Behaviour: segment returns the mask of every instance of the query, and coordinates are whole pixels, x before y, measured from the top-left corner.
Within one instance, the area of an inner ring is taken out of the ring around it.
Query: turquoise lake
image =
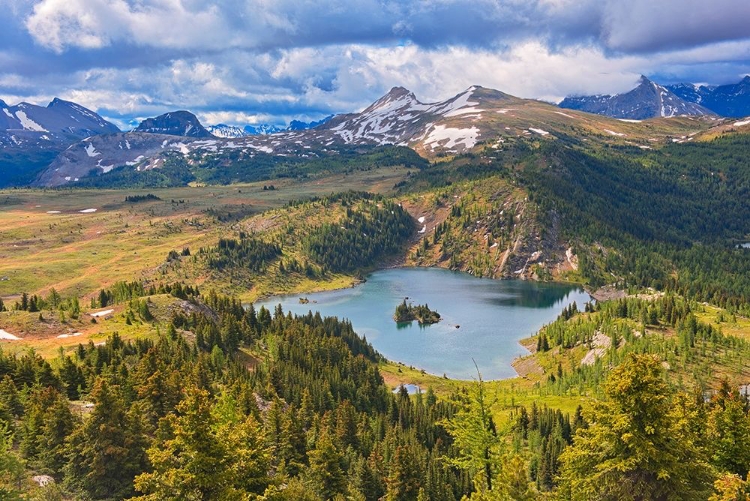
[[[311,294],[273,297],[254,303],[256,308],[263,306],[271,310],[280,303],[284,311],[296,314],[318,311],[324,316],[335,316],[350,320],[358,333],[364,336],[387,359],[422,369],[432,374],[445,375],[451,378],[471,379],[476,377],[475,361],[484,379],[508,378],[517,375],[510,364],[517,356],[529,354],[517,341],[535,333],[544,325],[554,320],[566,306],[575,301],[581,310],[590,297],[583,289],[561,284],[540,283],[518,280],[493,280],[476,278],[468,274],[435,268],[398,268],[378,271],[368,276],[366,282],[352,288]],[[400,326],[392,319],[396,306],[406,298],[415,304],[427,304],[443,317],[439,323],[422,327],[416,322]],[[300,296],[309,299],[309,304],[300,304]]]

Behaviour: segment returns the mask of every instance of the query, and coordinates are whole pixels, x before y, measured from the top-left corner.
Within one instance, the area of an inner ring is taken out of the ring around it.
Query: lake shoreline
[[[266,297],[253,302],[256,308],[263,306],[269,309],[281,303],[284,311],[303,315],[311,311],[319,311],[321,315],[350,319],[358,335],[365,337],[386,360],[420,368],[436,377],[444,376],[456,380],[471,380],[476,372],[471,361],[475,357],[486,380],[503,380],[523,376],[515,368],[516,359],[529,355],[529,351],[520,340],[536,334],[543,326],[557,318],[564,307],[576,300],[580,304],[592,298],[579,284],[517,280],[482,279],[463,272],[437,267],[398,266],[373,271],[364,278],[348,286],[308,293],[298,292]],[[427,326],[400,327],[392,321],[394,308],[406,297],[425,304],[444,315],[444,321]]]

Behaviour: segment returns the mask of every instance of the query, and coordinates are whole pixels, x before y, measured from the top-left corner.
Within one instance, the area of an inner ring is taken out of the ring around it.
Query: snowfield
[[[450,150],[461,143],[467,150],[475,146],[480,130],[476,127],[472,127],[468,129],[449,128],[444,125],[436,125],[425,140],[424,144],[430,146],[433,150],[437,147],[442,147]]]
[[[40,132],[49,132],[41,126],[28,117],[24,111],[17,111],[15,114],[25,130],[35,131]]]

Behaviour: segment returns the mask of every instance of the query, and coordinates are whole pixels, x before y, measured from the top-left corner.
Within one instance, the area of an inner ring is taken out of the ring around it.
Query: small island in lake
[[[407,306],[406,299],[400,304],[398,305],[393,318],[398,323],[405,323],[417,320],[420,325],[427,325],[439,322],[441,318],[438,312],[430,310],[427,305],[419,305],[415,306],[410,303]]]

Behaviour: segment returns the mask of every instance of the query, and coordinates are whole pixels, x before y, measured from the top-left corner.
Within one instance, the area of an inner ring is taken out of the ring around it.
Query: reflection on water
[[[492,292],[492,286],[481,285],[487,289],[486,303],[504,306],[515,306],[533,308],[547,308],[553,306],[567,296],[570,292],[571,288],[567,285],[543,283],[541,284],[518,280],[520,281],[505,281],[504,283],[508,293],[500,294]]]
[[[402,268],[378,271],[369,276],[366,282],[353,288],[305,295],[311,303],[300,304],[298,295],[272,298],[255,304],[272,309],[280,303],[284,311],[305,315],[308,311],[319,311],[323,315],[349,319],[359,334],[364,335],[385,358],[423,369],[433,374],[466,379],[476,377],[475,361],[485,379],[512,377],[516,374],[510,364],[515,357],[529,353],[517,342],[523,338],[532,335],[545,324],[554,320],[564,307],[575,301],[580,307],[591,298],[581,289],[565,285],[512,280],[500,281],[476,278],[467,274],[432,268]],[[407,297],[415,304],[426,304],[441,315],[442,319],[438,324],[420,326],[416,323],[398,324],[392,319],[396,306]]]

